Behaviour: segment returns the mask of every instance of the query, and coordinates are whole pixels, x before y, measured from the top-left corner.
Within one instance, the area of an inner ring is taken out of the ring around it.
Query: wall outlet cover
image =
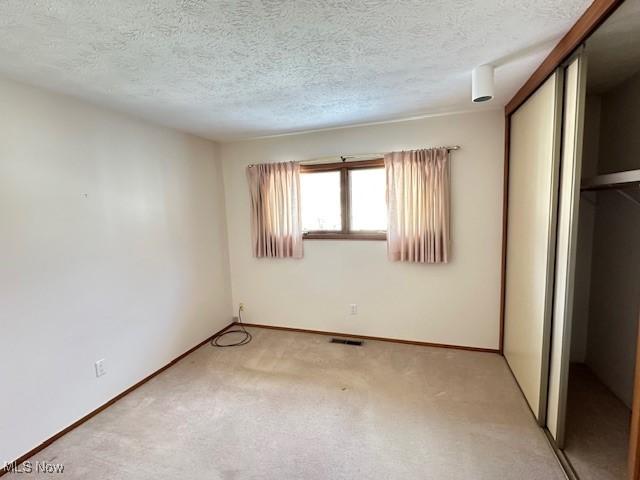
[[[106,374],[105,361],[105,359],[101,359],[97,361],[96,361],[94,367],[95,365],[95,371],[96,377],[100,377]]]

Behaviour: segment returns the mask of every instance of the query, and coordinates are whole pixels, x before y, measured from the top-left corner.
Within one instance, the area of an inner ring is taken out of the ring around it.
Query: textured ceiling
[[[191,0],[90,0],[0,0],[0,74],[87,100],[209,138],[224,140],[411,117],[426,114],[503,106],[589,4],[591,0],[442,0],[424,1],[358,0],[233,0],[221,1]],[[470,71],[481,63],[496,63],[497,96],[494,102],[475,106],[470,101]]]
[[[587,75],[588,79],[588,89],[590,93],[603,93],[625,81],[640,70],[640,0],[626,0],[586,42],[588,61]]]

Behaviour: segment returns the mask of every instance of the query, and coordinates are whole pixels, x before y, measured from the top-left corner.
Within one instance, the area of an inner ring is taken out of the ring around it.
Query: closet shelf
[[[632,170],[599,175],[582,180],[581,186],[581,190],[594,190],[610,188],[618,188],[627,185],[640,183],[640,169]]]

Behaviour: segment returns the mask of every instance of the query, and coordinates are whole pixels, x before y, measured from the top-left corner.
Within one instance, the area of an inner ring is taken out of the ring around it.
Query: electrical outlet
[[[94,367],[95,365],[95,371],[96,377],[100,377],[106,374],[105,361],[105,359],[101,359],[97,361],[96,361]]]
[[[239,309],[240,311],[244,311],[244,303],[240,303],[239,305]]]
[[[357,304],[350,304],[350,315],[357,315],[358,311],[358,309]]]

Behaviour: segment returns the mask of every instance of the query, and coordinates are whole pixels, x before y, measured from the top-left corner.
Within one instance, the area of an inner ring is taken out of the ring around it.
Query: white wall
[[[25,86],[0,79],[0,329],[3,342],[0,351],[0,463],[17,458],[231,322],[231,310],[222,177],[215,144]],[[105,357],[107,374],[99,379],[94,376],[94,361]]]
[[[499,318],[504,140],[504,120],[502,111],[485,112],[433,117],[419,120],[325,131],[224,144],[221,148],[224,170],[234,307],[241,301],[246,305],[245,322],[497,349],[499,341]],[[251,256],[249,212],[249,196],[245,174],[245,167],[251,163],[304,160],[333,155],[381,152],[460,143],[462,149],[452,154],[452,261],[446,265],[423,265],[392,263],[387,260],[385,241],[306,240],[304,244],[305,255],[303,260],[256,259]],[[358,304],[358,316],[349,316],[347,306],[352,303]]]

